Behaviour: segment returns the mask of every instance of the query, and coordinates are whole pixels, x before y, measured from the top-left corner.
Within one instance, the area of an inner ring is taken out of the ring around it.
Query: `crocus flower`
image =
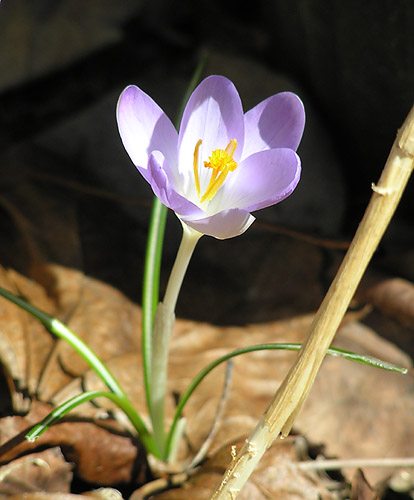
[[[255,220],[251,212],[276,204],[291,194],[300,179],[300,160],[296,151],[302,136],[305,118],[302,102],[295,94],[288,92],[279,93],[263,101],[244,114],[239,94],[231,81],[221,76],[210,76],[201,82],[191,95],[185,108],[178,133],[170,120],[160,107],[145,93],[136,86],[128,86],[120,96],[117,108],[117,118],[120,134],[125,148],[136,167],[151,186],[154,193],[162,203],[174,211],[181,220],[196,231],[221,239],[229,238],[242,234]]]

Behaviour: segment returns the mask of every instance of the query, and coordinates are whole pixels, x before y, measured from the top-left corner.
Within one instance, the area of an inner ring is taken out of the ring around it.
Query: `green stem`
[[[170,340],[175,318],[174,311],[179,292],[190,260],[195,247],[199,239],[202,235],[183,224],[183,233],[182,240],[177,255],[167,286],[164,301],[158,306],[154,323],[152,352],[151,373],[151,400],[150,411],[154,435],[162,454],[165,450],[166,441],[164,421],[164,412],[168,366],[168,359]]]
[[[185,391],[180,397],[168,436],[166,450],[166,455],[168,458],[173,451],[173,443],[175,440],[176,429],[184,407],[196,388],[207,375],[216,367],[234,357],[247,353],[264,350],[284,350],[299,351],[303,345],[294,343],[280,343],[276,344],[261,344],[240,348],[226,354],[212,362],[203,369],[194,377]],[[391,363],[386,362],[370,356],[363,355],[337,348],[328,348],[327,354],[335,357],[342,357],[348,360],[367,365],[403,374],[407,374],[407,369],[399,367]]]
[[[166,220],[168,209],[159,200],[158,198],[154,198],[149,229],[146,252],[143,284],[142,305],[142,341],[143,363],[143,371],[147,408],[150,408],[150,399],[151,389],[150,385],[152,353],[152,335],[155,313],[159,298],[159,283],[162,252]]]
[[[160,454],[153,437],[148,432],[139,416],[128,399],[112,392],[100,391],[90,391],[78,395],[60,405],[49,414],[38,424],[31,429],[26,435],[26,439],[31,442],[35,441],[42,434],[52,425],[56,423],[70,411],[82,404],[91,400],[101,397],[106,397],[115,403],[125,414],[139,433],[140,440],[148,451],[158,458],[160,458]]]

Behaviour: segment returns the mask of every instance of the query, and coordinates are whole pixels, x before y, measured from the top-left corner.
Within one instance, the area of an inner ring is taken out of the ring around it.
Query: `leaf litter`
[[[7,465],[0,467],[0,499],[7,498],[13,495],[17,495],[25,493],[29,491],[54,492],[60,492],[69,493],[73,474],[72,473],[73,464],[67,463],[59,447],[52,447],[42,451],[27,455],[15,460]]]
[[[143,452],[129,434],[123,420],[113,420],[120,415],[106,399],[83,405],[33,443],[22,440],[25,431],[50,411],[50,403],[57,404],[84,390],[100,390],[103,382],[59,340],[54,339],[38,322],[12,304],[1,300],[0,354],[12,393],[16,413],[31,410],[26,416],[8,416],[0,420],[1,445],[20,435],[19,444],[8,447],[0,459],[6,468],[31,455],[37,460],[37,450],[60,448],[66,460],[76,464],[75,474],[92,484],[110,486],[118,484],[140,484],[148,478],[148,467]],[[302,413],[296,423],[294,432],[304,436],[309,443],[321,446],[325,456],[347,458],[411,456],[414,437],[411,421],[414,408],[412,372],[406,377],[327,357]],[[35,305],[65,321],[83,340],[90,342],[117,378],[138,409],[145,415],[139,336],[141,309],[115,289],[75,270],[55,265],[45,265],[37,269],[38,284],[11,270],[0,269],[1,285],[28,299]],[[208,454],[208,459],[180,489],[159,494],[156,498],[206,498],[219,479],[219,462],[226,466],[231,456],[231,448],[248,435],[293,361],[296,353],[261,351],[234,358],[224,410]],[[194,375],[215,358],[237,348],[252,344],[275,342],[302,342],[312,319],[312,314],[293,318],[242,327],[220,327],[193,321],[177,320],[171,347],[169,393],[166,416],[172,420],[176,395],[182,393]],[[330,498],[330,494],[317,475],[296,471],[294,451],[286,451],[287,442],[278,441],[272,448],[240,498]],[[225,365],[214,369],[196,390],[183,411],[187,420],[186,437],[179,451],[177,470],[183,470],[209,435],[222,394]],[[350,315],[343,323],[334,343],[338,347],[381,358],[401,366],[412,367],[408,356]],[[372,485],[388,480],[389,469],[366,469],[365,476]],[[354,470],[346,470],[342,473],[351,481]],[[288,475],[294,469],[295,481]],[[281,485],[281,477],[290,477]]]

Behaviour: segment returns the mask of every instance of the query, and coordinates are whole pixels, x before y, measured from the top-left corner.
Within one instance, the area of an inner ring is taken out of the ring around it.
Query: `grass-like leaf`
[[[150,382],[152,349],[152,334],[155,312],[159,299],[159,284],[162,252],[166,220],[168,209],[154,196],[147,242],[144,271],[142,302],[142,342],[143,364],[143,370],[147,407],[150,408]]]
[[[170,456],[172,449],[172,444],[175,439],[176,428],[185,405],[197,387],[201,382],[214,368],[232,358],[240,355],[256,351],[269,350],[282,350],[299,351],[303,345],[295,343],[279,343],[275,344],[260,344],[237,349],[224,355],[210,363],[194,377],[185,391],[181,396],[178,402],[172,425],[169,432],[167,444],[167,456]],[[351,361],[386,370],[403,374],[407,374],[407,369],[397,366],[393,364],[370,356],[362,355],[349,351],[337,348],[329,348],[327,354],[331,356],[340,357]]]
[[[142,422],[139,416],[131,404],[128,399],[114,393],[105,391],[89,391],[78,395],[68,400],[57,407],[38,424],[33,427],[25,436],[28,441],[33,442],[39,437],[52,425],[56,423],[69,412],[84,403],[100,397],[106,397],[116,404],[125,414],[139,433],[139,437],[146,449],[160,459],[160,455],[153,437],[148,432],[145,427],[142,427]]]
[[[67,342],[80,355],[105,383],[110,390],[111,396],[106,396],[122,403],[121,409],[124,410],[134,426],[141,440],[152,447],[146,449],[157,456],[157,449],[152,444],[152,439],[145,424],[140,416],[133,407],[126,394],[115,378],[105,365],[94,352],[65,325],[59,320],[39,309],[22,298],[1,287],[0,288],[0,295],[12,302],[30,314],[41,322],[51,333]],[[68,411],[74,407],[69,405]],[[81,404],[75,400],[75,405]],[[76,397],[82,399],[82,395]]]

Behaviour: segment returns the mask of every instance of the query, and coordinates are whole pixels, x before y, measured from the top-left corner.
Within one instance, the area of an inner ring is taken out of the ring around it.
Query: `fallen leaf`
[[[58,310],[58,317],[105,362],[109,359],[125,352],[138,351],[139,347],[140,309],[134,305],[122,294],[112,287],[92,278],[85,276],[78,271],[63,268],[56,265],[48,265],[43,274],[54,280],[52,294],[56,298]],[[89,367],[76,351],[63,340],[59,340],[55,348],[56,352],[50,358],[39,384],[39,396],[44,400],[51,400],[54,394],[67,385],[71,379],[84,373]],[[54,373],[60,373],[60,378],[54,378]]]
[[[29,394],[36,394],[38,386],[44,367],[55,341],[52,334],[46,330],[40,322],[21,310],[18,312],[25,318],[26,330],[25,335],[27,367],[27,387]],[[40,309],[50,314],[55,314],[55,305],[52,300],[48,297],[43,287],[31,280],[29,280],[13,270],[9,269],[7,273],[8,280],[13,284],[17,294],[25,298],[26,300]],[[15,305],[15,313],[17,313]]]
[[[301,471],[297,466],[297,462],[293,437],[284,441],[277,441],[270,447],[260,462],[247,483],[239,494],[237,498],[241,500],[261,500],[276,499],[285,500],[329,500],[335,498],[322,484],[315,473]],[[236,449],[242,446],[243,442],[236,442],[220,449],[184,483],[181,488],[169,490],[154,496],[157,500],[208,500],[218,484],[234,454]],[[133,495],[130,500],[136,500]]]
[[[379,496],[377,492],[369,485],[362,471],[358,469],[355,473],[352,479],[351,500],[378,500]]]
[[[50,492],[69,492],[72,479],[72,465],[66,462],[59,448],[55,447],[36,453],[24,456],[11,462],[10,464],[0,467],[0,498],[8,498],[13,495],[28,493],[35,491]]]
[[[28,442],[24,438],[25,433],[49,413],[53,407],[43,403],[33,402],[30,413],[24,417],[13,416],[0,419],[1,439],[0,457],[2,463],[8,463],[23,454],[40,448],[60,446],[66,459],[76,464],[76,474],[86,482],[104,485],[111,485],[143,480],[147,471],[145,455],[142,450],[123,429],[116,421],[88,422],[75,418],[71,421],[64,420],[53,426],[33,443]]]
[[[410,421],[414,406],[412,377],[394,374],[328,357],[325,361],[301,415],[295,425],[295,431],[304,434],[309,442],[324,445],[327,455],[348,458],[392,456],[406,456],[411,453],[414,434]],[[42,292],[60,316],[80,329],[84,339],[89,339],[106,360],[107,364],[143,417],[147,420],[142,376],[139,331],[140,309],[117,291],[91,278],[84,277],[78,272],[51,265],[42,279],[47,285],[47,293]],[[167,425],[172,421],[175,405],[175,394],[180,395],[200,369],[218,357],[235,349],[253,344],[275,342],[302,342],[314,315],[310,314],[289,319],[239,327],[219,327],[194,321],[178,320],[173,333],[170,356],[168,391],[166,406]],[[79,475],[102,484],[131,480],[137,449],[128,437],[118,435],[103,428],[105,420],[97,423],[96,418],[111,410],[119,417],[119,412],[105,398],[83,405],[70,415],[72,419],[95,419],[94,422],[65,422],[51,428],[36,445],[61,446],[65,456],[78,464]],[[284,351],[259,351],[234,358],[226,404],[209,451],[212,455],[225,444],[246,437],[254,427],[297,354]],[[62,342],[54,341],[42,373],[37,396],[56,404],[84,390],[104,389],[103,383],[85,364],[76,362],[76,355]],[[193,394],[183,412],[187,420],[186,436],[179,451],[178,460],[184,465],[190,461],[209,435],[223,390],[225,368],[223,364],[208,375]],[[411,367],[409,357],[352,318],[352,314],[337,332],[336,344],[340,347],[384,359],[399,365]],[[8,454],[3,460],[10,460],[33,449],[25,443]],[[384,479],[390,473],[379,469],[367,471],[368,481]],[[24,429],[39,419],[37,403],[29,417],[24,420]],[[140,453],[138,457],[142,480],[147,470]],[[14,276],[14,283],[19,283],[19,290],[25,289],[24,278]],[[15,356],[23,356],[22,371],[27,364],[23,347]],[[130,427],[122,420],[117,432]],[[13,336],[9,334],[7,342],[12,345]],[[23,430],[18,426],[10,436]],[[8,425],[3,418],[0,428]],[[99,457],[99,468],[93,461]]]
[[[8,500],[85,500],[90,499],[90,495],[86,493],[77,495],[78,494],[62,493],[35,492],[37,493],[27,493],[10,496]],[[115,500],[119,500],[123,496],[115,497]]]
[[[345,458],[359,458],[389,456],[410,456],[414,439],[414,433],[410,423],[414,405],[412,394],[413,380],[412,375],[405,376],[327,356],[302,413],[295,424],[296,431],[305,435],[310,442],[324,445],[327,455]],[[181,394],[200,369],[218,357],[237,348],[250,344],[276,342],[302,342],[313,317],[309,316],[265,324],[242,327],[215,327],[211,325],[181,320],[177,321],[171,345],[169,391],[167,402],[167,421],[171,421],[174,409],[173,394]],[[229,393],[217,433],[210,450],[211,454],[225,443],[248,435],[259,419],[279,384],[295,358],[296,353],[281,351],[259,351],[234,358]],[[225,369],[224,365],[212,371],[195,391],[183,412],[187,420],[186,441],[181,444],[179,459],[187,463],[206,439],[213,424],[223,387]],[[411,367],[411,361],[404,353],[357,321],[344,322],[338,333],[334,344],[338,347],[387,360],[397,365]],[[145,405],[139,355],[130,353],[109,361],[108,366],[124,387],[136,407],[145,415]],[[90,370],[83,378],[57,395],[56,403],[72,396],[83,387],[89,390],[103,389],[103,384]],[[365,472],[371,481],[376,482],[389,476],[389,469],[371,469]],[[114,405],[103,399],[100,404],[109,411]],[[89,411],[95,411],[92,404]]]
[[[410,328],[414,328],[414,285],[408,281],[400,278],[389,279],[384,280],[370,287],[366,293],[368,302],[381,311],[381,313],[398,321]]]
[[[35,393],[40,376],[50,350],[54,342],[49,332],[35,319],[12,303],[2,298],[0,302],[0,358],[10,380],[10,385],[15,386],[12,396],[14,409],[18,412],[28,411],[30,400],[22,395]],[[42,287],[13,271],[0,268],[0,285],[15,294],[19,294],[35,305],[50,313],[54,312],[53,304],[47,297]]]
[[[78,301],[67,322],[67,326],[93,350],[104,362],[113,357],[126,352],[137,351],[139,347],[138,332],[140,330],[141,318],[138,308],[131,303],[124,295],[112,287],[96,280],[82,275],[82,282],[79,292]],[[73,376],[77,376],[83,373],[88,367],[87,363],[65,342],[59,356],[65,370]],[[61,287],[65,285],[66,280],[71,278],[70,275],[64,277]],[[64,297],[62,292],[58,297]],[[81,274],[73,271],[71,273]]]
[[[326,455],[343,459],[358,458],[407,457],[412,456],[414,437],[412,418],[414,410],[414,379],[412,371],[405,376],[334,358],[328,356],[323,363],[309,397],[295,425],[296,430],[300,432],[311,442],[324,445]],[[410,359],[393,345],[375,334],[371,329],[359,323],[350,323],[343,326],[338,332],[334,344],[341,348],[387,360],[400,366],[412,367]],[[367,468],[364,472],[369,482],[374,484],[389,477],[391,470],[386,468]],[[342,470],[350,479],[355,469]]]

